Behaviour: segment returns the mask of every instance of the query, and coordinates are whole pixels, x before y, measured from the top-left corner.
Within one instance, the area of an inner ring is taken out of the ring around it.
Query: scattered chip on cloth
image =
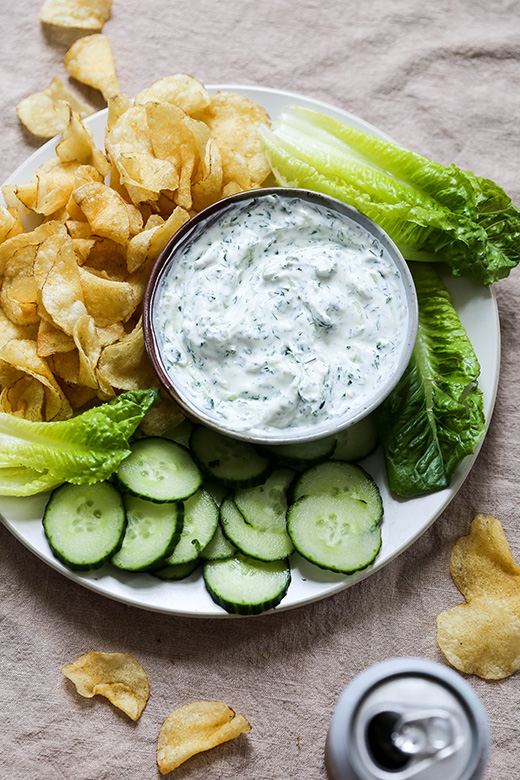
[[[120,709],[134,721],[138,720],[146,705],[149,695],[149,684],[147,675],[143,668],[131,654],[123,653],[88,652],[62,668],[63,674],[74,683],[79,694],[84,697],[91,698],[96,695],[101,695],[109,699],[113,705]]]
[[[449,662],[460,671],[487,679],[501,679],[515,673],[520,667],[520,567],[516,564],[499,520],[479,513],[472,521],[469,534],[458,540],[452,551],[450,571],[457,587],[467,601],[437,615],[437,640],[441,650]]]
[[[18,117],[22,123],[33,135],[44,138],[52,138],[64,130],[68,123],[71,109],[82,117],[87,116],[95,111],[92,107],[85,103],[64,85],[60,77],[56,76],[52,80],[48,87],[41,91],[24,98],[17,106]]]
[[[194,755],[212,748],[241,734],[251,730],[251,726],[244,716],[236,713],[224,703],[216,701],[196,701],[181,707],[169,715],[162,725],[158,738],[157,763],[161,774],[167,774]]]
[[[106,35],[99,33],[80,38],[70,47],[64,58],[64,65],[69,74],[79,81],[99,90],[106,100],[119,93],[119,88],[110,41]]]
[[[39,17],[42,22],[61,27],[84,29],[100,30],[109,18],[111,12],[112,0],[46,0],[39,11]]]

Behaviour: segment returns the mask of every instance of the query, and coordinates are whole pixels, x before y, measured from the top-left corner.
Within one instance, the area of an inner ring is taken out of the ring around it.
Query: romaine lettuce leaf
[[[487,285],[507,276],[520,260],[520,213],[505,192],[492,181],[478,177],[453,165],[445,166],[398,145],[376,137],[316,111],[294,107],[282,114],[274,129],[262,128],[261,133],[265,150],[278,182],[284,186],[303,187],[329,194],[354,206],[381,226],[396,243],[408,260],[448,263],[454,275],[468,275]]]
[[[400,382],[374,414],[383,448],[389,484],[393,492],[404,497],[416,496],[447,487],[463,458],[472,452],[485,433],[485,422],[482,394],[477,384],[480,368],[477,358],[456,312],[452,305],[448,292],[431,264],[410,264],[416,286],[419,308],[418,334],[411,360]]]
[[[129,439],[150,407],[160,399],[160,391],[156,389],[124,392],[112,401],[93,408],[69,420],[54,422],[35,422],[0,412],[0,495],[28,496],[50,489],[64,482],[78,483],[92,483],[106,479],[117,469],[122,459],[129,454]]]

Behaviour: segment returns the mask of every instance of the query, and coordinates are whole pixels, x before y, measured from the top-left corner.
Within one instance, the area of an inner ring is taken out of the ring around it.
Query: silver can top
[[[462,677],[444,666],[420,659],[391,659],[368,669],[352,682],[344,692],[334,713],[327,744],[329,775],[335,780],[477,780],[482,777],[489,747],[489,725],[480,701]]]
[[[354,767],[359,760],[369,780],[387,780],[390,773],[401,780],[436,780],[443,778],[461,778],[475,750],[475,734],[470,713],[461,700],[442,684],[431,678],[412,674],[398,676],[382,682],[369,692],[360,704],[353,723],[352,760]]]

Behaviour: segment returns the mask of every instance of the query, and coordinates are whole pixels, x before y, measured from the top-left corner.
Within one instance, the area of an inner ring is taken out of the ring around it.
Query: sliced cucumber
[[[306,495],[298,499],[288,510],[287,521],[288,532],[296,549],[303,557],[321,568],[349,574],[367,567],[376,558],[381,546],[381,531],[378,523],[379,515],[372,512],[366,502],[345,493],[333,495],[322,493],[315,495]]]
[[[201,469],[211,480],[228,487],[245,487],[260,484],[266,479],[272,468],[270,460],[258,452],[253,445],[223,435],[218,432],[203,426],[195,426],[190,437],[190,449],[195,460]]]
[[[176,581],[184,579],[191,575],[202,563],[201,559],[197,558],[193,560],[185,563],[167,565],[157,570],[152,571],[151,574],[162,580],[169,581]]]
[[[184,523],[180,538],[173,552],[165,561],[165,565],[172,565],[188,563],[198,558],[201,552],[209,543],[213,537],[217,528],[219,515],[217,506],[211,495],[204,488],[200,488],[196,493],[184,502]]]
[[[377,429],[373,417],[369,415],[355,424],[337,434],[337,442],[335,450],[331,457],[335,459],[347,461],[357,461],[369,455],[376,449],[379,439]]]
[[[201,551],[200,556],[203,560],[218,560],[231,557],[235,554],[236,548],[224,535],[220,522],[213,537],[205,548]]]
[[[322,462],[331,457],[334,452],[336,445],[336,436],[331,436],[307,442],[280,445],[266,446],[263,449],[271,455],[275,459],[278,464],[291,467],[305,467]]]
[[[183,506],[182,502],[159,503],[146,500],[127,493],[125,500],[127,526],[121,547],[111,560],[112,564],[120,569],[131,571],[147,570],[161,564],[163,560],[172,554],[181,534],[183,523]]]
[[[290,490],[290,499],[291,503],[306,495],[332,495],[345,494],[366,504],[369,511],[375,522],[379,522],[383,514],[383,505],[379,490],[373,478],[359,465],[341,461],[329,461],[310,468],[300,474],[293,484]]]
[[[119,548],[122,542],[126,525],[126,516],[123,498],[115,486],[107,481],[90,485],[63,484],[52,492],[44,512],[43,527],[54,555],[72,570],[87,570],[100,568]]]
[[[220,505],[227,494],[228,494],[229,490],[228,488],[222,485],[217,484],[207,480],[204,480],[204,486],[207,491],[211,494],[217,504]]]
[[[208,591],[214,601],[230,613],[246,615],[258,614],[277,606],[287,593],[291,579],[290,567],[286,561],[265,562],[257,561],[238,553],[233,558],[206,562],[204,566],[204,580]]]
[[[282,527],[277,530],[260,530],[248,524],[231,497],[227,497],[223,502],[220,509],[220,519],[223,531],[229,541],[243,553],[249,557],[264,561],[273,561],[285,559],[293,552],[294,548],[290,538],[285,529],[285,517]]]
[[[142,498],[158,502],[174,502],[183,500],[196,492],[202,483],[202,476],[188,449],[177,443],[161,437],[148,437],[134,442],[131,446],[131,454],[122,461],[117,473],[117,481],[127,491]]]
[[[295,472],[291,469],[276,469],[267,479],[264,483],[258,486],[236,490],[233,495],[235,503],[247,523],[259,530],[285,532],[286,526],[287,498],[287,491],[295,476]]]

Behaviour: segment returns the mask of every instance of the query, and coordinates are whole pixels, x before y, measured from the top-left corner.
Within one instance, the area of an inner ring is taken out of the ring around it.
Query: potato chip
[[[137,305],[134,288],[126,282],[113,280],[102,275],[93,272],[87,268],[83,267],[79,269],[79,274],[85,306],[88,313],[99,327],[103,327],[117,323],[126,322],[132,315]]]
[[[37,354],[41,357],[48,357],[58,352],[67,352],[72,351],[75,347],[74,341],[71,336],[65,333],[44,317],[39,320],[39,327],[37,337]]]
[[[91,698],[96,695],[101,695],[109,699],[113,705],[120,709],[134,721],[138,720],[146,705],[149,695],[149,683],[146,673],[143,668],[132,655],[125,653],[88,652],[62,668],[63,674],[74,683],[79,694],[84,697]]]
[[[122,390],[144,389],[158,385],[158,381],[145,348],[141,321],[131,332],[112,344],[105,347],[102,351],[98,364],[98,377],[109,386]]]
[[[487,679],[501,679],[511,675],[520,668],[520,620],[506,602],[487,597],[477,597],[466,604],[462,604],[440,614],[437,619],[438,631],[438,643],[447,660],[460,671]]]
[[[24,262],[28,272],[30,270],[39,247],[49,236],[58,234],[63,237],[67,234],[63,225],[57,222],[46,222],[29,232],[19,234],[9,238],[0,245],[0,277],[5,275],[7,266],[15,255],[18,255],[17,263],[20,263],[20,269],[24,268]],[[23,263],[20,257],[22,253],[28,253]]]
[[[262,124],[270,124],[270,118],[265,110],[245,97],[235,93],[219,92],[212,96],[209,105],[196,116],[207,124],[220,150],[224,174],[224,185],[234,181],[242,190],[259,187],[269,174],[271,169],[256,129]]]
[[[192,196],[193,208],[198,211],[202,210],[216,201],[222,196],[223,172],[222,160],[219,148],[214,139],[210,138],[201,157],[199,168],[199,173],[192,186]]]
[[[97,89],[101,92],[106,100],[120,92],[114,64],[110,41],[106,35],[99,33],[80,38],[71,46],[64,58],[64,65],[69,74],[79,81]]]
[[[99,273],[110,279],[120,281],[126,281],[128,276],[126,265],[125,248],[121,245],[109,239],[96,238],[95,243],[91,249],[88,258],[88,269],[94,273]]]
[[[191,115],[201,111],[209,105],[210,96],[203,84],[192,76],[180,73],[159,79],[145,89],[138,93],[135,100],[136,105],[143,105],[149,102],[162,103],[171,103],[180,107],[186,114]]]
[[[79,373],[80,367],[78,351],[74,345],[74,350],[67,352],[56,352],[47,358],[48,363],[55,376],[62,380],[62,384],[66,383],[65,387],[79,387]],[[92,397],[96,397],[97,392],[97,388],[86,388]]]
[[[7,316],[7,315],[0,305],[0,347],[1,347],[12,339],[35,339],[38,331],[38,326],[32,324],[23,326],[13,323]],[[2,383],[0,379],[0,384]]]
[[[51,138],[62,132],[69,122],[69,114],[71,109],[83,118],[93,113],[94,108],[85,103],[64,85],[60,77],[55,76],[47,88],[23,99],[17,106],[18,117],[25,127],[34,135],[44,138]]]
[[[45,416],[45,391],[43,386],[38,380],[33,377],[25,375],[18,379],[12,385],[5,387],[0,395],[0,408],[2,412],[19,416],[32,421],[41,421]]]
[[[79,265],[83,265],[87,261],[94,246],[95,246],[96,240],[95,238],[90,239],[86,238],[73,238],[72,241],[73,241],[74,249]]]
[[[100,383],[96,373],[96,368],[101,352],[101,344],[99,336],[93,320],[89,315],[85,314],[77,319],[74,325],[72,335],[78,352],[79,364],[78,384],[85,387],[89,387],[97,390],[98,388],[108,395],[114,395],[112,390],[105,382]]]
[[[39,319],[38,303],[39,299],[39,287],[38,282],[34,275],[34,265],[41,244],[52,235],[61,236],[60,241],[66,236],[64,229],[56,223],[48,222],[29,233],[24,233],[7,240],[0,247],[0,277],[4,278],[0,290],[0,305],[7,316],[13,323],[20,325],[36,324]]]
[[[158,159],[154,153],[146,109],[142,106],[136,106],[123,95],[110,100],[105,139],[106,148],[110,158],[118,172],[120,182],[126,189],[134,204],[155,203],[158,199],[161,192],[165,190],[175,190],[178,185],[179,176],[176,166],[167,159]]]
[[[178,426],[186,418],[176,403],[163,393],[160,402],[152,407],[146,414],[140,425],[141,431],[147,436],[163,436]]]
[[[25,231],[18,212],[14,209],[9,209],[0,202],[0,243]]]
[[[201,157],[201,151],[209,140],[210,132],[206,125],[191,118],[180,108],[174,104],[164,103],[147,103],[145,107],[153,151],[157,158],[170,161],[178,173],[178,184],[173,196],[175,203],[187,210],[191,209],[192,205],[191,187],[193,178]]]
[[[190,217],[188,212],[180,207],[176,207],[170,216],[165,222],[162,218],[159,224],[152,225],[138,234],[129,241],[127,249],[127,266],[130,273],[134,272],[139,268],[147,261],[156,260],[170,239],[179,229],[184,224],[188,221]]]
[[[251,726],[242,714],[236,715],[232,709],[222,702],[214,701],[196,701],[181,707],[168,716],[161,728],[158,739],[157,762],[161,774],[169,773],[195,754],[208,750],[251,730]]]
[[[84,29],[100,30],[109,18],[111,12],[112,0],[46,0],[39,11],[39,17],[42,22],[61,27]]]
[[[86,388],[70,384],[65,384],[63,390],[74,412],[80,411],[85,407],[91,404],[100,398],[99,394],[90,388]]]
[[[74,189],[78,184],[78,173],[82,179],[88,174],[89,179],[102,180],[101,174],[91,166],[81,166],[77,161],[63,162],[56,155],[38,168],[30,182],[16,185],[4,185],[3,194],[9,189],[24,206],[34,213],[46,216],[52,215],[67,205]]]
[[[62,140],[56,145],[56,154],[62,162],[77,162],[82,165],[93,166],[104,179],[110,169],[110,165],[104,153],[96,148],[94,141],[92,130],[84,124],[78,114],[69,108],[69,121],[63,131]]]
[[[90,182],[74,190],[72,194],[74,200],[86,217],[94,233],[99,236],[109,238],[122,245],[126,245],[131,235],[138,233],[143,227],[140,213],[135,206],[126,203],[120,195],[106,185],[100,182]]]
[[[72,335],[77,319],[87,313],[83,298],[83,293],[75,254],[72,242],[69,236],[55,235],[46,239],[39,247],[34,266],[34,271],[41,297],[42,313],[52,322],[66,334]]]
[[[72,410],[67,400],[46,361],[38,356],[36,341],[25,339],[12,339],[0,348],[0,359],[21,372],[37,380],[44,387],[45,405],[43,419],[47,421],[53,420],[66,419],[71,416]]]
[[[520,568],[515,561],[500,522],[491,516],[477,515],[472,521],[469,534],[459,539],[453,547],[450,563],[450,572],[457,588],[467,600],[477,596],[487,595],[501,598],[507,595],[520,599]]]
[[[467,601],[437,615],[437,642],[448,661],[460,671],[487,679],[503,679],[520,669],[520,569],[515,562],[499,521],[492,516],[478,515],[472,521],[469,534],[458,540],[452,551],[450,570],[455,583]]]
[[[0,304],[12,322],[22,325],[34,324],[39,322],[38,301],[38,290],[34,276],[30,275],[25,276],[17,273],[14,277],[6,275],[0,290]]]

